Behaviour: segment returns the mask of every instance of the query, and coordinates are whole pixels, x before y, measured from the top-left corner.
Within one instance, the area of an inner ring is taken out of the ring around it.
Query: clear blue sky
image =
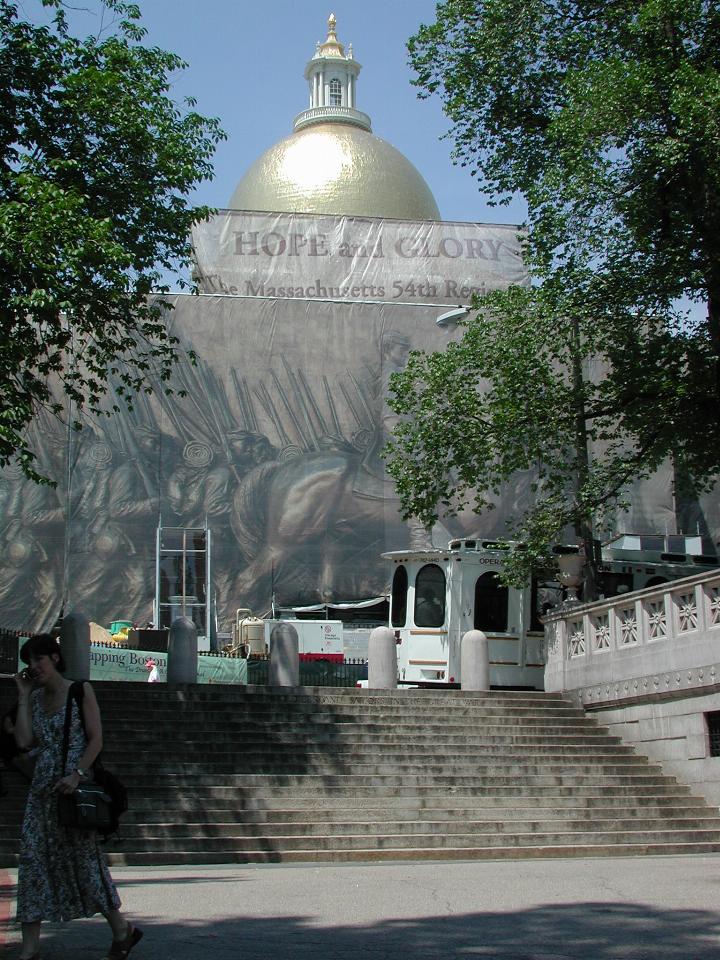
[[[308,91],[302,72],[314,52],[316,40],[325,40],[328,15],[335,12],[339,40],[353,44],[354,57],[363,65],[358,84],[358,108],[372,116],[373,132],[398,148],[421,171],[436,198],[443,219],[518,223],[526,214],[520,203],[508,208],[490,208],[468,172],[450,163],[451,142],[439,139],[448,127],[437,98],[419,101],[407,60],[406,41],[421,23],[434,21],[434,0],[369,0],[334,3],[330,0],[276,0],[272,3],[210,0],[180,3],[175,0],[138,0],[151,43],[180,54],[190,65],[176,80],[175,97],[194,95],[201,113],[219,117],[229,139],[217,149],[215,182],[201,186],[196,199],[217,206],[225,206],[242,174],[263,151],[292,132],[293,117],[308,106]]]

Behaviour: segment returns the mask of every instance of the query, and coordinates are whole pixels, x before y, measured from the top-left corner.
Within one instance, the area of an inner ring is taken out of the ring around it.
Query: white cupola
[[[346,55],[343,43],[338,42],[336,31],[336,18],[332,13],[328,20],[328,34],[324,43],[317,42],[315,55],[307,64],[304,75],[309,85],[310,107],[295,118],[294,125],[295,132],[312,124],[330,122],[351,124],[371,131],[371,122],[369,116],[355,108],[356,98],[356,82],[361,66],[353,57],[351,44]]]

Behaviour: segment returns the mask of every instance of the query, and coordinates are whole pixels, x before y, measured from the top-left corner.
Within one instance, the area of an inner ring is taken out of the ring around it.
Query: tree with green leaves
[[[15,459],[29,475],[39,479],[26,429],[41,406],[60,414],[65,404],[56,387],[78,409],[98,410],[109,376],[129,402],[136,391],[147,388],[147,373],[166,382],[176,359],[177,343],[166,327],[167,302],[152,294],[167,292],[168,277],[182,283],[190,258],[190,227],[211,211],[190,205],[189,197],[198,182],[212,177],[211,158],[222,133],[216,120],[200,117],[191,101],[180,107],[169,96],[171,76],[186,65],[178,56],[144,44],[139,8],[119,0],[97,0],[107,25],[94,36],[76,37],[70,28],[63,0],[38,0],[35,20],[22,19],[17,2],[0,0],[0,305],[3,336],[0,345],[0,465]]]
[[[518,515],[508,518],[507,537],[524,542],[525,548],[513,554],[506,573],[517,585],[549,560],[548,546],[569,534],[584,544],[613,523],[626,487],[661,466],[683,428],[683,391],[694,356],[693,346],[665,329],[664,318],[639,324],[634,310],[606,310],[600,323],[593,305],[561,295],[550,286],[517,288],[487,296],[475,318],[464,322],[464,336],[439,353],[411,353],[406,370],[391,377],[389,404],[401,416],[387,449],[388,471],[394,479],[406,515],[418,516],[428,528],[438,519],[468,508],[478,514],[491,509],[506,487],[530,476],[531,494]],[[638,407],[636,391],[647,391],[647,401],[664,390],[666,402],[658,405],[655,419]],[[585,596],[590,598],[595,588],[594,568],[591,562],[585,567]],[[708,382],[708,369],[696,371]]]
[[[720,10],[711,0],[449,0],[438,4],[436,23],[422,27],[408,45],[422,96],[439,94],[451,123],[455,160],[468,167],[482,189],[501,204],[519,192],[528,203],[526,255],[533,281],[528,289],[494,293],[483,300],[462,341],[442,355],[413,357],[406,373],[396,376],[391,404],[404,418],[389,449],[389,472],[395,477],[406,513],[418,515],[426,522],[470,498],[476,510],[485,508],[489,495],[521,468],[536,473],[536,502],[511,532],[527,541],[526,568],[541,557],[544,545],[570,523],[584,540],[594,519],[620,498],[628,481],[647,475],[671,454],[681,472],[707,483],[720,469]],[[706,305],[705,317],[694,320],[677,305],[681,297]]]

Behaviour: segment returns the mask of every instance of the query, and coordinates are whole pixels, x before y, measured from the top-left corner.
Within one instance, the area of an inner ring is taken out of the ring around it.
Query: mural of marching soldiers
[[[345,322],[326,306],[279,301],[229,304],[221,298],[176,298],[173,332],[200,356],[196,366],[184,361],[176,370],[173,396],[166,396],[158,383],[154,395],[140,394],[131,411],[85,420],[79,432],[69,431],[63,421],[46,416],[35,424],[40,469],[56,482],[54,487],[32,484],[13,466],[0,473],[5,558],[0,579],[0,622],[9,627],[39,629],[51,625],[61,610],[79,606],[96,622],[151,619],[155,584],[155,531],[157,526],[208,527],[212,532],[212,590],[221,623],[242,605],[264,614],[269,608],[273,591],[280,606],[370,598],[384,593],[386,576],[379,554],[390,546],[408,545],[411,529],[401,521],[381,456],[390,420],[383,398],[390,373],[403,365],[410,348],[424,346],[426,330],[439,339],[431,316],[386,316],[374,306],[351,309]],[[110,388],[108,407],[118,399]]]
[[[150,621],[155,590],[155,534],[157,526],[208,527],[212,533],[212,590],[221,630],[239,607],[249,607],[260,616],[269,611],[273,595],[279,607],[369,599],[386,593],[388,574],[380,555],[384,550],[445,545],[450,536],[504,535],[507,519],[518,515],[530,497],[530,478],[517,478],[486,516],[464,515],[439,525],[431,533],[401,519],[398,502],[380,453],[395,420],[385,401],[390,375],[404,366],[410,349],[440,350],[454,334],[436,325],[437,308],[426,305],[335,304],[326,302],[176,296],[171,329],[199,357],[196,366],[185,360],[176,368],[173,396],[165,396],[160,383],[152,396],[139,395],[132,410],[84,421],[80,432],[69,431],[61,420],[42,415],[33,426],[40,470],[55,481],[55,486],[33,484],[13,465],[0,472],[1,529],[0,626],[40,630],[53,624],[61,609],[82,608],[92,620],[107,625],[115,619]],[[641,532],[664,530],[672,505],[664,503],[669,484],[653,482],[632,491],[634,509],[618,521],[626,531]],[[718,526],[696,499],[694,511],[706,527]],[[108,407],[117,399],[110,388]]]

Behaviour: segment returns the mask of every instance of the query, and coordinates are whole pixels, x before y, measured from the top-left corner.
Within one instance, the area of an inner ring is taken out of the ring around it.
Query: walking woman
[[[64,665],[57,640],[48,635],[36,635],[26,642],[20,652],[21,660],[30,667],[15,676],[19,701],[15,734],[20,749],[36,748],[37,759],[22,826],[18,882],[18,919],[22,926],[22,949],[19,960],[40,960],[40,927],[43,920],[56,922],[103,913],[111,928],[113,939],[105,960],[123,960],[140,940],[142,932],[127,921],[119,911],[120,900],[94,832],[64,827],[58,821],[58,793],[71,794],[83,780],[92,777],[92,765],[102,749],[102,726],[97,700],[90,684],[85,682],[81,718],[78,703],[73,699],[66,767],[62,769],[62,751],[67,699],[71,683],[63,677]]]

